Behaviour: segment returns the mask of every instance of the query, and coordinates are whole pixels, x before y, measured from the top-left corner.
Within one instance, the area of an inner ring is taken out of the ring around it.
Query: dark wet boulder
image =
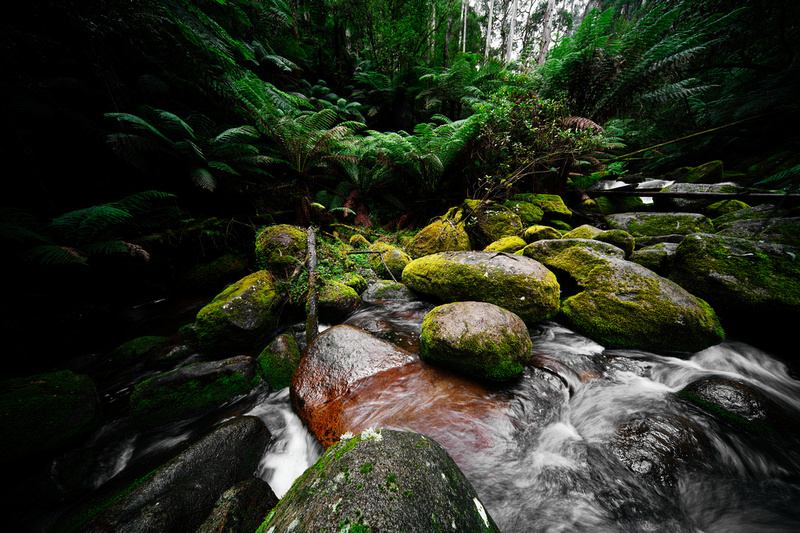
[[[362,330],[351,326],[339,325],[328,329],[318,335],[307,348],[293,376],[291,386],[291,398],[295,410],[310,430],[324,446],[331,445],[343,431],[336,420],[337,404],[341,404],[343,397],[357,381],[382,371],[409,363],[417,359],[414,355],[388,342],[376,338]]]
[[[325,280],[318,294],[319,316],[322,321],[332,323],[339,322],[358,308],[362,303],[362,299],[354,289],[340,282],[332,280]]]
[[[800,248],[800,218],[795,218],[756,219],[732,221],[719,225],[717,234],[725,236],[735,237],[767,243],[778,244]]]
[[[376,242],[367,249],[373,252],[379,252],[374,254],[369,254],[369,264],[379,277],[386,279],[394,278],[396,280],[402,276],[402,271],[411,260],[410,256],[399,248],[382,242]]]
[[[675,170],[664,176],[665,179],[672,180],[682,183],[702,183],[711,184],[721,182],[723,177],[723,162],[719,160],[714,160],[695,167],[682,167]]]
[[[116,348],[109,354],[109,358],[112,364],[121,366],[140,362],[163,355],[172,343],[171,338],[160,336],[142,336],[123,343]]]
[[[416,531],[495,532],[499,530],[479,499],[475,490],[444,448],[431,439],[415,433],[386,430],[366,430],[359,435],[344,439],[328,449],[322,457],[298,479],[260,528],[260,532],[312,531],[322,533],[343,531]]]
[[[16,468],[19,461],[24,461],[55,450],[94,430],[99,422],[100,408],[97,391],[91,379],[86,376],[68,370],[0,381],[0,453],[0,462]]]
[[[532,344],[525,324],[517,315],[495,305],[482,302],[458,302],[435,307],[423,319],[420,343],[420,355],[423,360],[449,367],[474,376],[496,380],[505,380],[519,375],[530,359]]]
[[[657,274],[664,277],[668,277],[671,270],[677,248],[679,243],[659,243],[653,245],[641,248],[633,252],[630,257],[630,261],[637,263],[651,270]]]
[[[554,275],[540,263],[527,257],[494,252],[449,252],[427,256],[411,262],[403,272],[403,282],[413,290],[433,296],[443,302],[466,301],[478,301],[491,303],[504,308],[518,315],[527,323],[537,322],[553,316],[558,311],[559,286]]]
[[[629,233],[623,230],[607,230],[593,237],[595,240],[613,245],[623,250],[626,259],[630,257],[635,247],[635,238]]]
[[[271,437],[261,420],[255,417],[240,417],[227,422],[167,463],[121,490],[99,501],[92,502],[76,513],[66,516],[56,529],[60,531],[83,531],[89,533],[103,533],[109,531],[147,533],[161,533],[169,531],[181,531],[194,532],[208,518],[220,496],[235,484],[252,477]]]
[[[269,272],[263,270],[254,273],[229,286],[198,312],[196,319],[195,326],[199,342],[204,349],[213,350],[248,349],[261,343],[274,332],[278,322],[277,311],[279,300],[274,278]]]
[[[282,334],[272,341],[259,355],[257,359],[257,370],[262,379],[273,389],[281,389],[289,386],[293,373],[301,358],[301,354],[295,338],[288,334]]]
[[[252,358],[243,355],[225,360],[194,364],[155,376],[136,385],[130,397],[131,414],[138,427],[148,428],[183,419],[198,416],[211,409],[218,407],[237,396],[249,392],[258,382]]]
[[[709,302],[737,337],[749,340],[754,337],[760,346],[771,338],[783,339],[784,332],[794,328],[800,317],[800,249],[781,245],[761,243],[745,239],[709,234],[696,234],[688,237],[677,247],[670,278],[693,294]]]
[[[736,428],[760,437],[787,437],[792,435],[796,437],[800,435],[798,428],[799,419],[763,392],[742,381],[713,376],[694,381],[677,392],[680,397],[699,407],[719,420]]]
[[[256,236],[255,251],[256,260],[259,268],[270,271],[274,276],[289,278],[297,266],[303,262],[307,254],[307,231],[300,227],[282,224],[265,228]]]
[[[265,520],[269,513],[278,504],[278,499],[269,485],[257,477],[239,483],[221,495],[216,503],[212,513],[195,533],[251,533],[257,530],[261,523]]]
[[[453,207],[444,215],[418,232],[405,246],[406,251],[413,260],[431,254],[447,251],[457,251],[470,250],[472,247],[469,236],[466,230],[463,211]]]
[[[703,300],[694,296],[675,283],[635,263],[616,258],[585,247],[571,247],[550,256],[539,259],[562,279],[561,284],[570,288],[571,295],[562,301],[559,315],[579,332],[606,347],[623,348],[639,348],[660,351],[695,352],[719,343],[724,339],[724,333],[714,310]]]
[[[610,445],[613,452],[629,469],[638,474],[666,485],[675,485],[679,473],[688,469],[692,470],[701,469],[713,454],[713,450],[710,440],[701,427],[686,418],[675,415],[648,413],[638,414],[618,425],[617,433]]]
[[[655,209],[671,211],[679,211],[699,213],[703,212],[708,206],[715,202],[715,199],[707,197],[689,198],[674,198],[654,197]],[[743,193],[748,190],[732,183],[709,183],[705,184],[695,183],[675,183],[662,189],[662,192],[679,193]]]
[[[417,298],[407,286],[402,283],[388,280],[383,280],[370,284],[362,294],[363,301],[377,301],[396,300],[411,301]]]
[[[735,221],[746,220],[772,218],[783,218],[790,214],[788,210],[776,206],[772,204],[762,204],[753,207],[749,207],[718,216],[713,219],[716,228],[722,228],[724,224]]]

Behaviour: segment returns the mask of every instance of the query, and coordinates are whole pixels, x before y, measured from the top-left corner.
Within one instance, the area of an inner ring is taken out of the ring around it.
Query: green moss
[[[260,376],[271,388],[278,390],[289,386],[295,369],[299,363],[301,356],[297,343],[291,335],[283,334],[261,352],[257,359],[257,368]]]
[[[169,338],[161,336],[142,336],[129,341],[119,346],[112,351],[109,357],[114,364],[121,365],[125,365],[140,361],[155,354],[159,350],[167,347],[172,343]]]
[[[630,257],[634,250],[635,246],[635,239],[629,232],[622,230],[610,230],[599,233],[593,239],[613,245],[623,250],[626,258]]]
[[[516,200],[508,200],[504,205],[517,215],[524,226],[530,226],[540,223],[543,217],[544,213],[541,207],[528,202]]]
[[[528,243],[536,242],[536,241],[548,239],[561,239],[561,234],[555,228],[548,226],[536,225],[528,228],[524,231],[523,236],[524,240]]]
[[[374,468],[372,463],[368,462],[366,463],[365,463],[361,466],[360,471],[362,474],[366,474],[371,472]]]
[[[513,253],[525,247],[526,243],[521,237],[515,236],[511,236],[507,237],[504,237],[492,243],[485,248],[484,251],[491,251],[498,252]]]
[[[406,248],[410,257],[416,258],[443,251],[462,251],[471,249],[471,243],[463,222],[451,220],[445,216],[425,227],[411,239]]]
[[[387,279],[393,276],[396,279],[401,278],[403,269],[411,260],[408,254],[393,246],[383,243],[377,242],[369,247],[369,251],[380,252],[380,255],[376,254],[370,254],[369,261],[372,268],[379,277]]]
[[[626,228],[614,228],[617,229],[624,229],[634,237],[645,236],[659,236],[672,234],[687,235],[693,233],[714,233],[714,228],[713,223],[705,217],[699,218],[690,215],[678,214],[653,214],[649,215],[643,214],[641,216],[630,221]]]
[[[307,235],[304,229],[294,226],[282,224],[265,228],[256,236],[255,253],[258,267],[280,276],[289,277],[295,266],[303,261],[307,252]]]

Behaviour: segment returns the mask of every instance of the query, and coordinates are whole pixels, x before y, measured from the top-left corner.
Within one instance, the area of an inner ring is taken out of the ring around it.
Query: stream
[[[520,378],[499,384],[485,384],[419,361],[363,379],[345,400],[344,415],[349,430],[360,431],[369,427],[411,430],[430,436],[444,446],[475,487],[489,513],[503,532],[629,531],[750,532],[800,530],[800,450],[764,442],[735,429],[678,397],[677,392],[700,377],[721,377],[751,384],[793,413],[800,414],[800,382],[791,378],[784,364],[755,347],[731,339],[683,359],[635,350],[609,350],[557,323],[547,321],[530,330],[533,342],[533,363]],[[147,433],[136,432],[125,417],[103,426],[88,443],[99,455],[89,484],[96,489],[125,472],[135,472],[159,464],[194,442],[220,422],[237,415],[259,416],[270,430],[273,439],[261,460],[257,475],[269,483],[279,498],[324,450],[292,411],[288,389],[269,391],[265,385],[196,420],[192,420]],[[422,318],[432,305],[421,302],[369,302],[344,322],[355,325],[417,353]],[[111,403],[144,377],[137,374],[100,393]],[[648,453],[639,454],[624,436],[632,436],[647,447]]]

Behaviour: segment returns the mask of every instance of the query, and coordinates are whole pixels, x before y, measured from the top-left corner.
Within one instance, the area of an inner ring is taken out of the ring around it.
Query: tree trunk
[[[443,66],[448,68],[450,61],[450,45],[452,34],[454,19],[452,11],[448,17],[448,21],[445,35],[445,39],[443,55]]]
[[[543,37],[537,63],[540,64],[544,63],[551,43],[552,23],[554,7],[554,0],[548,0],[544,17],[543,26]]]
[[[510,62],[512,57],[513,45],[515,33],[516,19],[518,11],[518,0],[513,0],[512,8],[509,15],[510,21],[507,40],[506,58],[506,62]]]
[[[491,37],[492,33],[493,19],[493,14],[494,0],[489,0],[489,11],[487,27],[486,38],[486,43],[484,55],[487,60],[489,56],[489,54]]]
[[[466,42],[467,20],[467,6],[468,8],[467,0],[462,0],[462,9],[461,18],[462,22],[461,41],[461,52],[464,53],[466,52]]]
[[[318,334],[319,327],[318,310],[318,296],[316,290],[317,268],[317,261],[315,237],[315,232],[313,227],[309,226],[307,233],[308,265],[309,274],[308,291],[306,306],[306,341],[309,345]]]

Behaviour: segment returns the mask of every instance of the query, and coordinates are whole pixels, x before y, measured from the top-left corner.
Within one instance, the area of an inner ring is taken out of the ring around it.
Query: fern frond
[[[53,265],[76,264],[88,265],[88,259],[74,248],[49,244],[36,246],[26,251],[23,255],[24,260],[37,262],[43,265]]]

